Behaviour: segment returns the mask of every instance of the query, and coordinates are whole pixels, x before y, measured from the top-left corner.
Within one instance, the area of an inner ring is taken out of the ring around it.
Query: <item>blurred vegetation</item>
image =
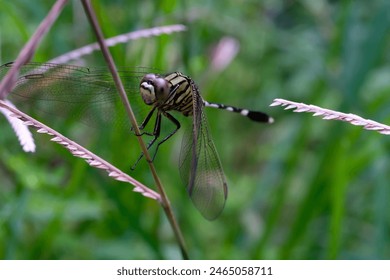
[[[226,112],[207,109],[209,125],[229,183],[229,197],[223,213],[216,221],[210,222],[203,219],[190,202],[180,180],[178,162],[181,139],[179,134],[161,147],[155,163],[173,206],[188,246],[190,257],[197,259],[390,259],[390,253],[390,186],[389,137],[344,123],[325,121],[307,114],[297,114],[268,106],[274,98],[283,98],[352,113],[384,123],[390,124],[390,2],[386,0],[358,1],[327,1],[323,0],[221,1],[93,1],[106,37],[153,26],[180,23],[188,27],[187,32],[139,40],[111,48],[118,66],[148,66],[166,71],[180,70],[191,76],[198,84],[205,99],[268,112],[277,120],[271,125],[260,125]],[[180,254],[171,229],[158,204],[133,192],[128,185],[110,180],[105,173],[91,168],[82,160],[72,157],[64,148],[49,141],[49,136],[35,134],[38,146],[35,154],[24,154],[4,117],[0,120],[0,259],[177,259]],[[0,63],[12,62],[48,11],[54,1],[0,0]],[[65,9],[35,54],[34,61],[44,62],[95,40],[79,1],[72,1]],[[88,148],[108,154],[107,158],[124,170],[129,170],[133,149],[128,148],[137,142],[102,128],[91,136]],[[216,71],[210,64],[215,46],[225,37],[235,38],[240,47],[237,57],[222,71]],[[153,182],[146,164],[141,164],[131,175],[153,188]],[[105,65],[98,52],[83,59],[83,63],[91,67]],[[73,133],[81,130],[79,123],[64,123],[64,130]]]

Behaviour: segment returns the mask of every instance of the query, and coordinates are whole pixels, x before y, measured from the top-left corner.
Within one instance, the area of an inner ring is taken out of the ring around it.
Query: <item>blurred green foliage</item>
[[[191,76],[198,84],[205,99],[268,112],[277,120],[273,125],[258,125],[238,116],[207,108],[209,125],[229,182],[229,197],[223,214],[214,222],[205,221],[192,205],[181,183],[178,171],[178,161],[181,139],[179,134],[160,148],[155,163],[179,221],[191,257],[197,259],[390,259],[389,160],[387,152],[390,146],[388,137],[347,124],[268,107],[274,98],[282,98],[352,113],[384,123],[390,123],[390,31],[390,2],[386,0],[358,1],[327,1],[323,0],[269,1],[242,0],[212,1],[93,1],[106,37],[153,26],[180,23],[187,25],[187,32],[134,41],[111,49],[118,66],[148,66],[166,71],[180,70]],[[91,168],[83,161],[73,157],[63,148],[49,141],[49,137],[35,134],[38,146],[35,154],[24,154],[5,119],[0,117],[0,259],[173,259],[181,257],[171,229],[158,203],[133,192],[128,185],[110,180],[104,172]],[[13,61],[54,1],[0,0],[0,63]],[[79,1],[72,1],[65,9],[37,51],[33,61],[43,62],[95,40]],[[93,151],[106,151],[108,159],[127,171],[130,166],[129,157],[135,152],[128,136],[109,133],[103,128],[92,136],[88,147]],[[237,57],[221,72],[213,70],[210,64],[214,47],[226,36],[234,38],[241,44]],[[153,181],[146,165],[142,164],[131,175],[152,188]],[[104,66],[101,54],[97,52],[82,61],[89,66]],[[66,127],[66,131],[81,130],[77,122]]]

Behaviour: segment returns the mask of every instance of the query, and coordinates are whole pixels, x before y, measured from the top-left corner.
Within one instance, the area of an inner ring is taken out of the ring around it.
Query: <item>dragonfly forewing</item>
[[[8,98],[20,108],[32,114],[50,125],[50,122],[59,119],[66,120],[71,118],[92,127],[100,128],[108,125],[130,130],[129,122],[126,118],[125,112],[112,78],[109,72],[104,68],[91,68],[68,65],[36,63],[29,63],[22,67],[15,87],[10,94]],[[129,98],[131,103],[136,109],[140,118],[148,112],[149,108],[143,104],[139,97],[139,82],[145,72],[133,70],[129,68],[119,71]],[[0,67],[0,79],[4,76],[9,69],[9,63]]]

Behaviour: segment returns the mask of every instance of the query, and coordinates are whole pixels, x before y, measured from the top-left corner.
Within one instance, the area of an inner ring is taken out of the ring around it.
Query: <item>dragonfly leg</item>
[[[138,130],[143,130],[149,122],[156,108],[157,107],[152,107],[154,108],[150,111],[149,112],[138,128],[140,129]],[[141,134],[137,135],[136,133],[136,136],[148,135],[149,136],[154,136],[154,134],[149,132],[146,132],[142,131]],[[132,126],[131,131],[133,131],[134,130]]]
[[[179,130],[181,126],[178,120],[175,118],[170,114],[166,112],[162,112],[165,117],[175,124],[176,128],[166,136],[160,141],[158,142],[155,150],[151,160],[153,162],[157,154],[159,146],[169,139],[171,137]],[[160,110],[157,114],[155,125],[153,133],[147,135],[151,135],[155,137],[148,143],[147,149],[149,150],[151,147],[156,141],[160,135],[161,129],[161,113]],[[131,168],[131,171],[135,169],[137,165],[144,155],[143,151],[135,163]],[[145,120],[142,124],[146,124]]]
[[[147,147],[148,151],[150,148],[155,142],[160,135],[161,125],[161,115],[160,110],[157,114],[156,120],[153,133],[149,133],[146,135],[154,136],[154,138],[148,143]],[[141,153],[134,165],[131,168],[131,170],[134,170],[137,165],[144,155],[144,154],[142,151]],[[144,121],[141,125],[145,125],[148,123]],[[148,114],[149,118],[147,117],[149,120],[151,114]],[[153,161],[155,156],[154,154],[152,161]],[[151,110],[154,111],[154,110],[155,109]],[[147,133],[142,133],[145,134]]]
[[[179,130],[181,126],[178,120],[175,118],[170,114],[166,112],[163,112],[164,116],[166,117],[172,122],[176,125],[176,128],[169,134],[165,137],[159,142],[157,144],[156,149],[152,158],[152,162],[155,159],[159,146],[169,139],[171,137]]]

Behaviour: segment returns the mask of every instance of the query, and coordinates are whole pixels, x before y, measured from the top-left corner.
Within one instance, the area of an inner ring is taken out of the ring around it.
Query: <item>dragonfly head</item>
[[[160,76],[155,74],[146,74],[142,79],[140,83],[140,90],[141,96],[146,105],[151,105],[155,103],[162,103],[168,98],[169,92],[169,84],[167,80]]]

